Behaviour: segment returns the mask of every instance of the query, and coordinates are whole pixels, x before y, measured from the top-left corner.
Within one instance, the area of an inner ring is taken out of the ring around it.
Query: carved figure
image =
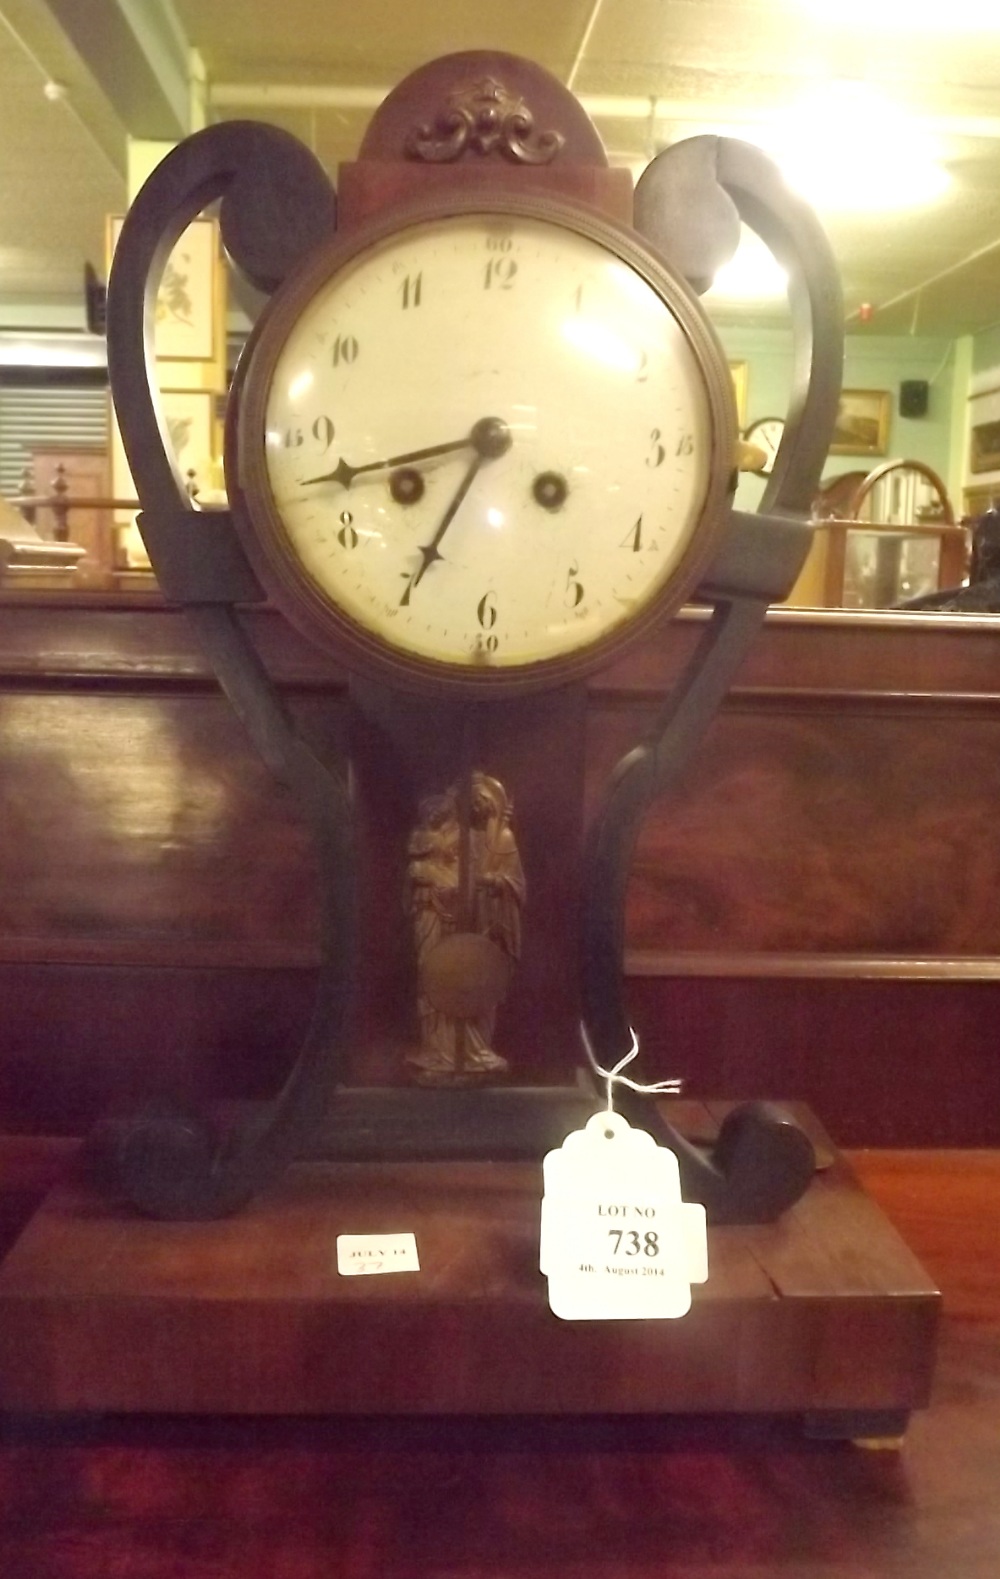
[[[408,847],[407,906],[412,922],[418,970],[417,1006],[421,1046],[407,1058],[417,1082],[439,1085],[478,1083],[507,1073],[507,1060],[493,1049],[496,1009],[521,950],[521,916],[527,888],[511,822],[512,806],[501,782],[477,770],[472,774],[468,829],[463,840],[457,788],[424,799]]]

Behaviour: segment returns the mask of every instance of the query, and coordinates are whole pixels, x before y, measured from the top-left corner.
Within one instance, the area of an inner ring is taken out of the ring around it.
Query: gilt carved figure
[[[478,770],[472,773],[466,827],[462,823],[459,794],[455,785],[422,801],[408,847],[406,902],[411,921],[418,972],[417,1007],[420,1043],[407,1059],[416,1082],[427,1085],[462,1085],[486,1082],[506,1075],[509,1064],[493,1047],[497,1009],[521,950],[521,918],[527,888],[513,830],[511,802],[501,782]]]

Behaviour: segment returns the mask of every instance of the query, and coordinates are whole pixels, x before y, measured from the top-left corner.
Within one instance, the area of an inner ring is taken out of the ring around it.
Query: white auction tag
[[[412,1232],[391,1234],[338,1235],[336,1245],[338,1273],[346,1276],[419,1271],[419,1261],[415,1236]]]
[[[706,1208],[682,1201],[676,1154],[657,1144],[647,1132],[632,1128],[619,1113],[609,1112],[597,1114],[544,1158],[540,1266],[548,1280],[550,1308],[562,1319],[649,1319],[682,1317],[691,1306],[691,1284],[708,1280]]]

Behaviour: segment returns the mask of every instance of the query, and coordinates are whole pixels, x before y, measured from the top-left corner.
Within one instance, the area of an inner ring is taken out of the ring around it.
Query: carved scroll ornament
[[[427,123],[413,127],[406,140],[406,153],[409,158],[427,163],[448,163],[457,161],[468,151],[487,156],[497,153],[502,157],[519,164],[539,165],[551,162],[565,143],[564,135],[554,130],[536,133],[533,116],[522,97],[512,94],[496,78],[484,77],[448,94],[448,108],[442,111],[432,125]]]

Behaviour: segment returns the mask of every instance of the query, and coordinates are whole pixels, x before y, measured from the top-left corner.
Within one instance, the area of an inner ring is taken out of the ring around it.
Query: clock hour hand
[[[444,514],[430,543],[420,546],[421,564],[407,585],[403,602],[408,603],[411,592],[420,582],[431,563],[442,558],[439,546],[460,507],[484,461],[496,458],[506,452],[512,442],[509,427],[499,418],[483,418],[473,426],[468,441],[475,450],[475,454]]]
[[[391,469],[411,463],[436,457],[469,448],[473,441],[469,435],[458,440],[422,448],[417,450],[353,467],[342,458],[333,470],[315,477],[301,480],[300,485],[305,486],[333,481],[348,489],[355,477],[363,473],[385,469]]]

